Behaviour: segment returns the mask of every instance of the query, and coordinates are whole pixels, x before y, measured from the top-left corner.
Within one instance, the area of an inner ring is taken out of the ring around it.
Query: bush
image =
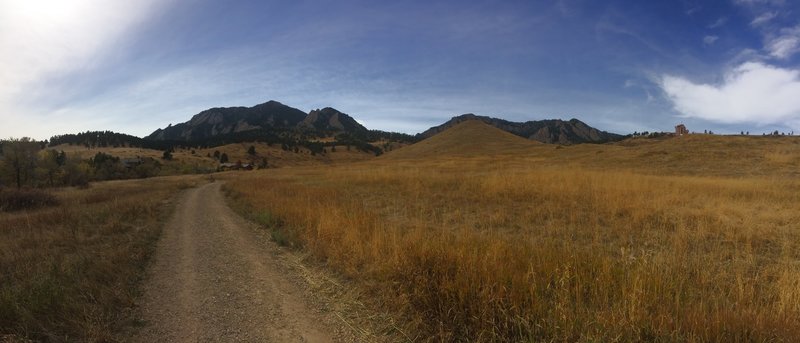
[[[57,205],[58,201],[55,196],[47,192],[34,189],[0,189],[0,212],[6,211],[6,212],[22,210],[29,210],[49,206]]]

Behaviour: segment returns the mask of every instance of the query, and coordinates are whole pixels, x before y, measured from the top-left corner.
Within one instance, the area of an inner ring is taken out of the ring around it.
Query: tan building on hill
[[[236,163],[220,163],[217,169],[217,171],[241,170],[252,170],[254,169],[252,164],[238,162]]]
[[[685,135],[689,134],[689,132],[684,124],[680,124],[676,126],[675,127],[675,134],[680,136],[681,135]]]

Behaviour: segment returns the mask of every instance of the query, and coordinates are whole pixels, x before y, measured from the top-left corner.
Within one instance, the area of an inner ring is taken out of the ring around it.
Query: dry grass
[[[130,318],[124,310],[132,308],[137,286],[146,262],[161,231],[161,220],[171,207],[166,201],[177,191],[200,179],[157,178],[144,180],[97,183],[88,189],[64,189],[53,193],[59,200],[59,206],[35,210],[0,214],[0,337],[11,335],[17,339],[29,339],[49,341],[117,341],[119,328]]]
[[[371,291],[377,303],[405,314],[424,341],[795,341],[800,333],[800,214],[796,210],[800,197],[800,184],[791,164],[797,154],[795,138],[769,141],[750,137],[692,137],[686,140],[628,142],[622,145],[583,145],[558,149],[546,145],[491,158],[485,150],[474,154],[388,157],[367,163],[319,169],[295,168],[243,174],[227,186],[250,205],[254,212],[271,218],[276,237],[302,248]],[[755,156],[763,165],[743,162],[742,157]],[[777,145],[782,148],[780,157],[770,157]]]
[[[27,210],[50,206],[54,206],[58,204],[58,201],[50,192],[38,189],[6,189],[0,188],[0,212],[10,212],[22,210]]]

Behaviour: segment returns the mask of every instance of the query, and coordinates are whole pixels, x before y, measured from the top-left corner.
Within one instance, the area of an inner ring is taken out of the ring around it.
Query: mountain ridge
[[[274,100],[250,107],[215,107],[200,112],[186,122],[175,125],[171,125],[163,129],[159,128],[143,139],[152,140],[180,140],[184,141],[208,139],[214,136],[243,132],[259,129],[284,130],[292,129],[305,119],[306,113],[298,109],[283,104]]]
[[[453,117],[445,123],[431,128],[417,135],[424,139],[444,131],[462,122],[470,120],[478,120],[495,127],[523,138],[550,144],[560,144],[565,145],[587,143],[603,143],[621,140],[624,136],[596,129],[575,118],[566,121],[559,119],[554,119],[520,122],[514,122],[503,119],[486,116],[481,116],[470,113]]]
[[[304,119],[298,126],[323,131],[338,131],[363,133],[369,130],[359,123],[352,117],[333,108],[329,107],[324,108],[310,111]]]
[[[330,107],[312,110],[308,113],[273,100],[250,107],[216,107],[205,110],[191,117],[188,121],[156,130],[143,139],[159,141],[200,141],[222,136],[229,136],[247,133],[246,136],[253,136],[255,132],[266,132],[273,135],[284,136],[309,135],[313,137],[329,137],[344,134],[354,137],[369,137],[370,133],[387,136],[391,133],[368,129],[349,115]],[[495,127],[523,138],[544,143],[568,145],[586,143],[603,143],[621,140],[624,136],[596,129],[575,118],[568,120],[552,119],[516,122],[494,117],[484,116],[469,113],[453,117],[449,120],[416,135],[416,140],[428,138],[457,124],[469,120],[478,120]]]
[[[205,110],[191,117],[188,121],[158,129],[143,139],[149,140],[164,141],[200,141],[210,139],[214,137],[261,130],[275,134],[295,135],[300,134],[323,137],[344,133],[360,136],[366,136],[370,131],[347,114],[330,107],[312,110],[308,113],[273,100],[250,107],[216,107]]]

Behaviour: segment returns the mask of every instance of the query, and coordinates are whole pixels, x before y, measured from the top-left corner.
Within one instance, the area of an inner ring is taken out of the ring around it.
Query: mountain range
[[[212,108],[201,112],[193,116],[189,121],[157,130],[145,138],[151,140],[197,141],[207,139],[214,136],[232,134],[260,129],[281,130],[289,130],[299,126],[314,125],[313,120],[305,121],[310,115],[298,109],[290,107],[276,101],[270,101],[251,107],[240,107]]]
[[[229,136],[248,132],[247,136],[253,136],[253,132],[263,132],[276,135],[292,133],[320,137],[338,136],[342,134],[368,141],[374,141],[391,135],[403,137],[407,142],[428,138],[457,124],[469,120],[478,120],[502,130],[524,138],[545,143],[569,144],[590,143],[602,143],[620,140],[624,136],[599,130],[588,125],[578,119],[564,120],[557,119],[521,122],[514,122],[491,117],[466,114],[454,117],[441,125],[433,127],[413,137],[407,135],[397,134],[367,129],[350,116],[330,107],[313,110],[307,113],[276,101],[269,101],[252,107],[211,108],[194,115],[189,121],[157,130],[145,138],[146,140],[167,141],[203,141],[218,136]]]

